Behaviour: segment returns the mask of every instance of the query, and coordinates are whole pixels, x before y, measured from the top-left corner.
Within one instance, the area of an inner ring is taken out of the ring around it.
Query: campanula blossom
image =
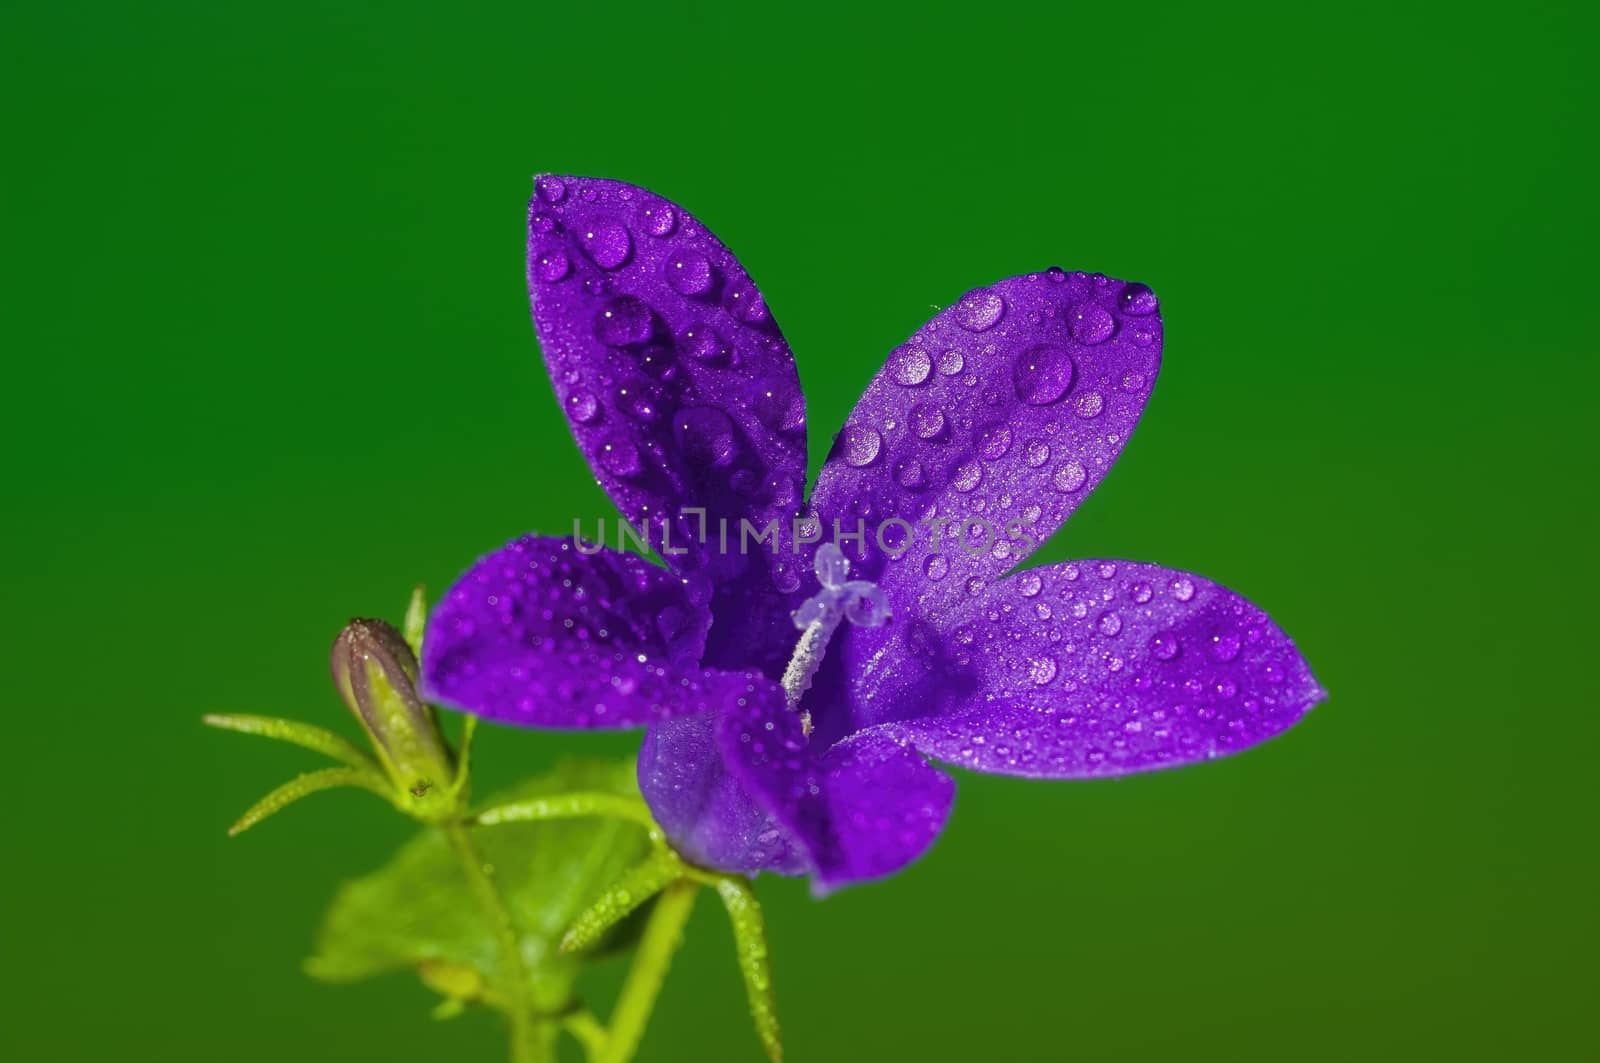
[[[640,789],[667,838],[688,859],[719,870],[810,875],[822,890],[894,872],[922,854],[943,828],[955,783],[930,760],[984,772],[1048,779],[1084,779],[1178,766],[1237,752],[1282,732],[1326,696],[1290,640],[1259,608],[1209,579],[1151,564],[1102,559],[1017,568],[1101,482],[1131,434],[1156,378],[1163,338],[1158,301],[1148,286],[1052,268],[976,288],[936,314],[890,355],[845,423],[807,499],[805,407],[792,354],[758,288],[732,253],[696,219],[666,199],[615,180],[541,176],[529,209],[528,277],[535,327],[558,399],[599,482],[667,566],[567,539],[523,537],[477,562],[443,599],[429,620],[422,667],[426,693],[437,702],[510,724],[550,728],[648,728],[637,763]]]

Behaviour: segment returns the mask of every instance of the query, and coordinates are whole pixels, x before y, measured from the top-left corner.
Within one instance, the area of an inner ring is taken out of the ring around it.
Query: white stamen
[[[856,626],[877,627],[890,620],[891,611],[887,597],[877,585],[869,581],[847,581],[848,561],[836,543],[826,543],[818,549],[814,566],[822,589],[793,612],[792,618],[802,634],[781,680],[789,709],[796,712],[822,663],[828,642],[843,619]],[[802,731],[809,738],[812,726],[809,712],[801,711]]]

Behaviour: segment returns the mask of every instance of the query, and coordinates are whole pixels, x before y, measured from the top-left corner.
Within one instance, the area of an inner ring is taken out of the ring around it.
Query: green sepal
[[[631,869],[619,880],[603,892],[596,901],[576,918],[560,943],[562,952],[573,952],[586,949],[602,939],[606,933],[670,884],[684,876],[685,866],[670,850],[656,849],[645,861]]]
[[[326,914],[306,969],[313,977],[332,982],[349,982],[429,963],[460,978],[460,968],[471,968],[480,980],[476,1000],[499,1008],[507,997],[498,960],[497,940],[443,831],[430,827],[404,845],[385,866],[341,888]],[[519,935],[532,1005],[538,1014],[551,1016],[570,1008],[573,981],[593,953],[580,956],[559,952],[560,938],[598,894],[651,851],[647,832],[635,823],[608,818],[597,821],[518,822],[471,830],[472,841],[492,873]],[[549,775],[528,781],[494,798],[499,804],[536,801],[573,788],[623,799],[637,793],[632,763],[578,761],[563,765]]]
[[[392,802],[395,798],[386,781],[374,772],[347,767],[323,769],[303,774],[276,788],[249,808],[228,830],[230,836],[237,835],[305,796],[328,789],[349,786],[367,789]]]
[[[419,661],[422,654],[422,644],[425,627],[427,611],[424,587],[419,583],[412,590],[402,627],[403,637]]]
[[[727,911],[732,927],[739,966],[746,989],[751,1016],[758,1037],[773,1063],[780,1063],[783,1055],[763,917],[760,906],[748,881],[732,874],[715,877],[715,887]]]
[[[209,714],[202,717],[204,724],[217,728],[283,741],[327,756],[356,769],[381,774],[381,767],[373,756],[343,737],[325,729],[311,724],[280,718],[241,714]]]

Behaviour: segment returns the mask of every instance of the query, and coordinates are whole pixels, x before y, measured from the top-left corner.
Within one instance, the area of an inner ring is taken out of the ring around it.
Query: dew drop
[[[1080,418],[1091,419],[1100,415],[1104,407],[1104,401],[1102,395],[1096,390],[1079,395],[1074,401],[1075,411]]]
[[[1010,427],[1001,423],[993,423],[978,430],[978,449],[980,456],[989,461],[996,461],[1003,457],[1011,446],[1013,435]]]
[[[1041,592],[1043,580],[1037,572],[1026,572],[1018,577],[1018,590],[1021,597],[1030,598],[1037,596]]]
[[[943,352],[938,358],[938,369],[941,374],[947,376],[953,376],[960,373],[964,367],[964,356],[960,350],[952,348]]]
[[[540,198],[546,203],[555,204],[560,202],[565,198],[567,190],[565,182],[559,177],[554,175],[543,175],[536,179],[536,189]]]
[[[659,200],[652,199],[645,202],[640,208],[638,219],[641,228],[650,236],[660,238],[668,236],[675,230],[677,221],[676,212],[671,205]]]
[[[946,430],[946,420],[943,411],[936,405],[929,403],[923,403],[912,408],[910,415],[911,424],[918,437],[929,441],[939,436]]]
[[[1149,583],[1140,581],[1133,584],[1130,588],[1130,595],[1133,601],[1140,604],[1149,602],[1153,596],[1153,589]]]
[[[619,347],[640,343],[649,338],[652,330],[652,313],[648,305],[638,298],[624,295],[609,300],[598,313],[595,320],[595,331],[600,340],[610,346]]]
[[[599,405],[594,395],[586,391],[576,391],[568,396],[565,403],[568,414],[571,419],[582,424],[591,424],[599,417]]]
[[[768,320],[769,312],[760,291],[748,279],[742,279],[729,284],[724,300],[724,307],[735,319],[747,324],[760,324]]]
[[[1180,643],[1176,636],[1169,632],[1164,632],[1153,637],[1150,644],[1151,653],[1159,660],[1169,661],[1177,657],[1180,651]]]
[[[1045,405],[1057,401],[1070,389],[1074,375],[1073,363],[1067,351],[1058,345],[1041,344],[1027,350],[1018,359],[1013,368],[1013,382],[1018,398],[1031,405]]]
[[[991,328],[999,322],[1005,311],[1005,303],[998,293],[986,288],[980,288],[967,292],[957,304],[954,310],[954,318],[961,327],[971,332],[982,332]]]
[[[1025,459],[1028,465],[1033,468],[1039,468],[1048,462],[1050,455],[1050,449],[1043,441],[1035,440],[1028,444],[1025,451]]]
[[[1115,319],[1111,313],[1096,303],[1083,303],[1071,310],[1068,316],[1068,329],[1074,340],[1086,346],[1099,344],[1110,338],[1115,330]]]
[[[1057,468],[1053,476],[1053,481],[1057,489],[1066,492],[1076,491],[1082,487],[1086,480],[1086,472],[1082,464],[1074,460],[1065,463]]]
[[[965,493],[974,490],[982,479],[983,471],[981,466],[975,461],[968,461],[957,466],[952,475],[950,485],[956,491]]]
[[[842,431],[839,438],[839,448],[847,465],[858,468],[869,466],[878,459],[882,446],[882,438],[879,432],[870,426],[858,425],[848,425]]]
[[[1030,680],[1036,685],[1042,686],[1051,682],[1057,674],[1057,664],[1054,658],[1048,656],[1044,656],[1030,660],[1028,675]]]
[[[927,482],[925,470],[921,462],[913,459],[899,463],[895,470],[895,479],[902,487],[913,490],[919,490],[926,486]]]
[[[536,263],[536,274],[541,281],[552,283],[559,281],[568,275],[570,271],[570,262],[566,254],[558,249],[553,249],[539,257]]]
[[[727,365],[733,358],[733,348],[712,326],[697,322],[689,325],[679,334],[678,341],[681,347],[688,356],[703,363],[719,365]]]
[[[1169,586],[1169,593],[1176,601],[1187,602],[1193,598],[1195,591],[1194,583],[1187,577],[1181,576],[1172,580]]]
[[[949,560],[942,554],[929,555],[924,564],[924,571],[928,580],[936,582],[941,580],[949,573]]]
[[[911,387],[924,383],[928,378],[932,370],[932,360],[926,351],[919,347],[907,345],[896,350],[889,359],[888,370],[889,374],[894,381],[902,386]]]
[[[606,443],[601,447],[600,462],[604,468],[615,475],[625,477],[637,475],[642,469],[639,453],[634,444],[625,438],[617,437]]]
[[[596,222],[580,232],[580,241],[585,251],[601,269],[613,270],[624,264],[631,255],[632,241],[627,229],[620,223],[609,219]]]
[[[714,276],[710,260],[704,255],[695,251],[686,251],[666,258],[665,272],[669,286],[679,294],[689,297],[698,297],[710,292],[714,284]]]
[[[1107,612],[1100,617],[1097,623],[1097,628],[1100,634],[1106,637],[1113,637],[1121,631],[1123,622],[1118,614],[1114,612]]]
[[[1240,652],[1241,644],[1239,637],[1231,632],[1220,632],[1211,637],[1208,648],[1211,657],[1221,663],[1226,663],[1235,659]]]
[[[673,431],[678,444],[690,459],[704,464],[720,466],[729,464],[736,450],[733,424],[727,415],[720,410],[710,407],[691,407],[681,410],[673,419]]]
[[[1141,316],[1155,313],[1159,307],[1158,301],[1153,291],[1147,286],[1141,283],[1130,283],[1123,290],[1120,301],[1124,313]]]

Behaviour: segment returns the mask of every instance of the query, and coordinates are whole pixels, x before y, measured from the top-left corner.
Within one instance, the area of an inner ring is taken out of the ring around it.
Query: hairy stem
[[[467,828],[459,822],[448,822],[442,827],[460,861],[463,870],[496,939],[500,962],[506,983],[511,1030],[511,1063],[537,1063],[543,1053],[537,1051],[519,934],[510,912]]]
[[[680,943],[683,928],[692,910],[699,883],[681,879],[667,887],[657,901],[646,926],[620,996],[612,1013],[610,1031],[604,1050],[598,1057],[599,1063],[628,1063],[638,1046],[674,953]]]

